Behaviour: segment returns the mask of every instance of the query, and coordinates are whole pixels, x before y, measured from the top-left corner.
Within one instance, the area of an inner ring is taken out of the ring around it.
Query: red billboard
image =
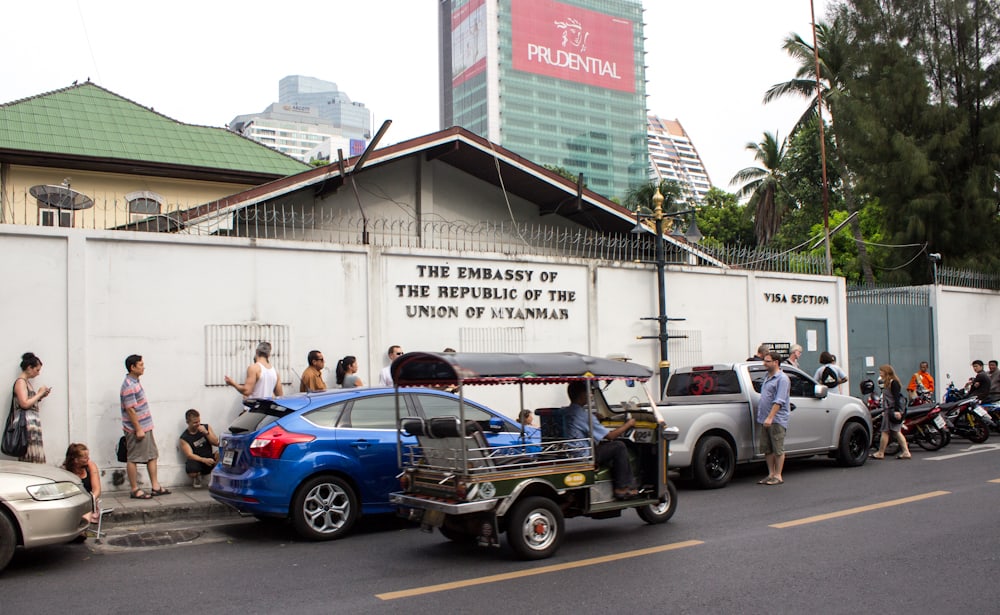
[[[635,92],[633,23],[628,20],[548,0],[512,0],[512,43],[513,67],[518,70],[620,91]]]

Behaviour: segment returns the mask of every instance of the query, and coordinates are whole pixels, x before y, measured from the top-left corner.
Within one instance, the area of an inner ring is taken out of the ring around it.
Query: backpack
[[[839,382],[838,376],[833,368],[827,365],[821,374],[820,378],[820,382],[830,388],[837,386]]]

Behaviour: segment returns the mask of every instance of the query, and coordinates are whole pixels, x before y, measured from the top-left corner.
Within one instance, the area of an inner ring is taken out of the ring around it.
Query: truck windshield
[[[601,382],[601,387],[604,398],[612,412],[621,412],[640,407],[649,407],[652,403],[642,382],[631,380],[609,380]]]

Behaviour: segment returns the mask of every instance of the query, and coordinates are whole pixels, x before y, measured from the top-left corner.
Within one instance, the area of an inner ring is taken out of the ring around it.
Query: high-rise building
[[[441,128],[459,125],[539,164],[561,167],[575,174],[582,172],[588,188],[608,197],[623,197],[629,189],[647,181],[648,160],[645,125],[645,87],[642,4],[636,0],[440,0]]]
[[[678,120],[664,120],[655,115],[649,115],[647,119],[648,123],[648,143],[650,162],[649,178],[653,179],[660,178],[679,182],[697,200],[701,201],[712,187],[710,178],[694,145]]]
[[[330,153],[342,148],[347,156],[358,155],[363,152],[371,136],[371,115],[363,103],[354,102],[332,82],[294,74],[279,81],[279,101],[270,105],[261,113],[236,116],[229,124],[230,129],[256,141],[306,162],[319,151]]]

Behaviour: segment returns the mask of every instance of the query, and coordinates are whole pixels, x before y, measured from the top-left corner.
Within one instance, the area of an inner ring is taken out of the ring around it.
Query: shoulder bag
[[[4,424],[4,429],[0,443],[0,450],[4,454],[17,458],[22,457],[26,454],[28,447],[27,415],[17,407],[16,397],[12,397],[10,410],[7,419]]]

